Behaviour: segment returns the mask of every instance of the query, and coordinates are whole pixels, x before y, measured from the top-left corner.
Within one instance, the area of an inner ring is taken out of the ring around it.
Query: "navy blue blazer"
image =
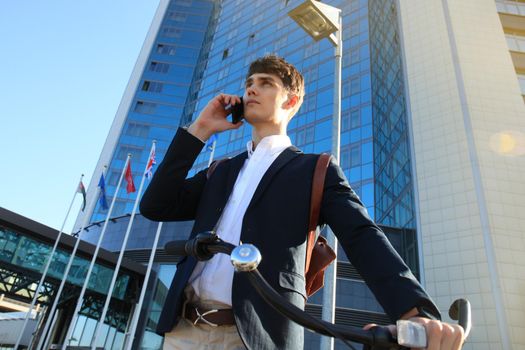
[[[272,286],[293,304],[304,309],[306,295],[304,274],[312,179],[317,155],[305,154],[293,146],[284,150],[266,172],[257,188],[242,220],[241,242],[253,244],[259,248],[263,257],[259,270]],[[357,269],[390,318],[394,321],[414,307],[423,307],[439,318],[439,313],[434,304],[376,224],[372,221],[360,200],[350,187],[340,167],[332,162],[327,170],[319,222],[328,224],[335,234],[353,266]],[[226,204],[240,170],[247,156],[245,152],[220,164],[208,180],[205,169],[190,178],[186,178],[204,144],[184,129],[179,129],[141,201],[140,210],[145,217],[157,221],[196,220],[190,236],[214,228]],[[303,328],[278,314],[259,297],[243,274],[234,274],[232,291],[232,305],[237,327],[240,335],[248,349],[303,349]],[[157,329],[158,334],[170,332],[180,319],[183,300],[183,291],[197,262],[193,257],[187,257],[180,262],[167,296]]]

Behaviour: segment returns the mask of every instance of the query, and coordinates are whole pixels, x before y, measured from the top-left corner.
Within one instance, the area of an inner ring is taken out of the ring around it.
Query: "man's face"
[[[281,79],[277,75],[265,73],[255,73],[246,80],[245,91],[243,98],[244,102],[244,115],[246,119],[250,124],[255,125],[259,123],[265,123],[278,124],[288,121],[288,110],[285,109],[289,95],[283,84]]]

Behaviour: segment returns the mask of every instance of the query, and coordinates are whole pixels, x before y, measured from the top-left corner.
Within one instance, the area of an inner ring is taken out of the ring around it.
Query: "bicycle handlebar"
[[[358,327],[342,326],[317,319],[284,299],[264,278],[257,269],[261,256],[257,248],[250,244],[244,244],[237,246],[220,240],[215,234],[203,233],[188,241],[172,241],[167,243],[164,249],[169,255],[192,256],[202,261],[208,260],[216,253],[229,254],[236,271],[245,273],[252,285],[263,299],[280,313],[304,327],[321,334],[330,336],[340,339],[349,345],[346,341],[353,341],[372,346],[388,347],[392,349],[399,349],[405,346],[410,347],[427,347],[426,333],[423,326],[414,322],[403,320],[397,322],[398,331],[397,340],[386,326],[376,326],[366,331]],[[454,320],[458,320],[458,324],[463,327],[466,339],[471,327],[471,314],[470,303],[465,299],[457,299],[450,308],[449,315]]]

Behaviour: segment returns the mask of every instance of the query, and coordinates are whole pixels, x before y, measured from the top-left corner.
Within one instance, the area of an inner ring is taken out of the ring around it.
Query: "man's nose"
[[[246,88],[246,92],[247,96],[255,95],[257,94],[256,87],[255,89],[254,85],[251,85]]]

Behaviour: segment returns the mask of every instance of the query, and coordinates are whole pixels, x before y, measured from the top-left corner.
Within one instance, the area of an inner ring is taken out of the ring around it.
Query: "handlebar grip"
[[[391,349],[393,344],[397,344],[396,340],[392,334],[391,330],[386,326],[375,326],[368,329],[372,336],[372,343],[375,345],[368,348],[373,349],[376,347],[387,349]]]
[[[182,240],[174,240],[176,241],[171,241],[165,244],[164,249],[167,254],[173,255],[184,256],[188,255],[186,251],[186,242],[188,241]]]
[[[452,304],[449,309],[449,315],[452,320],[457,320],[459,325],[462,326],[464,330],[465,337],[466,339],[471,329],[471,305],[469,301],[465,299],[462,298],[455,300]]]

